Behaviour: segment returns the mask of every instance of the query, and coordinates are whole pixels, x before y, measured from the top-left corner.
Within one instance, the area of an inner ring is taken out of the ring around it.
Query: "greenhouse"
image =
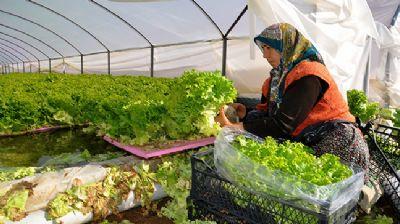
[[[0,0],[0,224],[145,223],[209,224],[214,223],[280,223],[295,224],[400,223],[400,25],[399,0],[71,0]]]

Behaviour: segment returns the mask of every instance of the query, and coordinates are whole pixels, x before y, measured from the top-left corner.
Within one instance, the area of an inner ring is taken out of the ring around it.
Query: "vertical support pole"
[[[51,73],[51,59],[49,57],[49,73]]]
[[[40,66],[40,60],[38,60],[38,73],[42,72],[41,71]]]
[[[63,74],[67,73],[66,72],[66,68],[65,59],[63,56],[62,61],[63,67],[62,65],[63,69]]]
[[[226,76],[226,68],[227,52],[227,39],[224,35],[223,42],[222,57],[222,75],[225,76]]]
[[[108,49],[107,53],[107,57],[108,69],[108,74],[111,74],[110,63],[110,52]]]
[[[23,73],[25,73],[25,62],[23,60]]]
[[[81,68],[80,71],[81,69],[81,74],[83,74],[83,54],[80,55],[81,59]]]
[[[32,66],[30,61],[29,63],[29,70],[31,74],[32,72]]]
[[[11,66],[12,64],[12,73],[15,73],[14,64],[12,62]]]
[[[150,73],[151,77],[154,77],[154,47],[155,46],[151,45],[151,58]]]

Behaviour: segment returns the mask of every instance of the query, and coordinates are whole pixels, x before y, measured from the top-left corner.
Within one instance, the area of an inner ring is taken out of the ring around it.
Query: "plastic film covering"
[[[62,17],[51,12],[41,7],[27,1],[19,0],[2,0],[0,3],[0,7],[2,10],[10,12],[14,14],[22,16],[42,25],[55,32],[66,39],[79,49],[84,54],[92,53],[101,51],[105,51],[105,48],[92,37],[77,26]],[[73,2],[71,1],[47,1],[42,3],[47,7],[47,2],[53,2],[56,4],[61,4],[64,2],[64,8],[58,12],[64,14],[68,17],[65,13],[65,10],[72,7]],[[38,35],[38,32],[50,35],[45,40],[49,39],[50,36],[55,39],[57,38],[40,28],[34,29],[32,27],[30,34],[34,36]],[[57,46],[57,49],[66,56],[70,56],[67,51],[67,49]],[[86,16],[93,21],[98,21],[98,18],[96,18],[87,11]],[[61,57],[53,52],[49,52],[51,57]],[[87,3],[87,1],[80,1],[82,4],[81,11]],[[46,50],[47,47],[36,45],[41,50]],[[35,43],[31,40],[28,40],[29,43]],[[60,46],[68,47],[64,44]],[[99,16],[104,18],[106,15]],[[0,16],[3,20],[3,15]],[[66,7],[65,4],[69,4]],[[90,8],[94,8],[92,5]],[[81,21],[75,21],[79,23]],[[37,25],[32,25],[33,27]]]
[[[269,70],[273,68],[269,64],[263,57],[260,51],[255,51],[255,57],[253,61],[250,57],[249,46],[254,40],[246,38],[247,39],[237,39],[228,41],[227,59],[227,65],[226,76],[231,80],[233,80],[235,88],[237,89],[239,93],[260,93],[262,84],[269,76]],[[256,97],[259,98],[261,94],[257,94]]]
[[[0,50],[7,52],[10,52],[8,53],[15,55],[13,56],[17,57],[20,62],[24,61],[28,61],[30,60],[26,55],[19,51],[18,50],[18,49],[12,47],[6,44],[4,44],[0,42]]]
[[[370,87],[369,96],[371,100],[377,101],[387,105],[391,105],[395,107],[400,107],[400,87],[399,89],[400,81],[400,29],[396,28],[395,26],[388,28],[381,23],[377,22],[376,23],[379,35],[378,39],[373,43],[372,50],[371,75],[370,78]]]
[[[154,76],[159,77],[174,77],[179,76],[186,70],[194,69],[203,70],[213,71],[217,70],[221,70],[222,50],[222,41],[212,41],[210,42],[202,42],[190,44],[169,46],[165,47],[158,47],[154,49],[154,67],[155,71]]]
[[[148,46],[148,43],[132,29],[110,14],[90,1],[71,0],[69,1],[52,1],[42,0],[40,1],[35,1],[55,11],[59,12],[89,31],[96,37],[110,50],[115,50],[124,49],[132,47],[141,47]]]
[[[105,0],[96,1],[105,6],[123,18],[150,40],[153,45],[159,45],[195,41],[208,40],[222,37],[218,30],[192,1],[188,0],[161,1],[123,2],[114,2]],[[122,42],[124,48],[135,47],[140,47],[137,43]],[[115,33],[112,41],[117,42],[120,37]]]
[[[287,22],[293,25],[307,38],[312,42],[321,53],[328,68],[334,78],[343,94],[350,88],[362,89],[366,64],[369,53],[369,45],[366,41],[368,36],[376,38],[377,34],[372,15],[366,2],[355,0],[328,1],[288,0],[276,1],[268,0],[256,0],[248,2],[250,10],[267,26],[279,22]]]
[[[33,61],[33,62],[28,63],[27,66],[27,68],[28,66],[27,71],[34,72],[39,72],[39,69],[38,62]]]
[[[258,165],[253,162],[246,156],[238,152],[231,144],[236,136],[243,135],[247,137],[261,142],[263,140],[247,132],[231,128],[224,128],[217,137],[215,142],[214,161],[216,168],[220,174],[229,180],[253,192],[273,196],[285,201],[292,205],[301,207],[308,210],[326,215],[331,214],[343,205],[348,203],[350,199],[358,198],[363,184],[364,171],[361,168],[349,163],[349,166],[353,172],[352,176],[340,182],[324,186],[319,186],[303,180],[297,177],[278,170],[272,170],[264,166]]]
[[[55,51],[41,42],[39,41],[40,36],[30,33],[29,34],[30,36],[13,29],[17,29],[21,31],[27,33],[24,31],[19,27],[14,24],[13,26],[9,25],[11,26],[4,24],[1,20],[0,24],[0,33],[5,33],[21,40],[25,42],[29,43],[39,49],[43,52],[50,57],[58,57],[62,56]],[[5,25],[6,26],[2,26],[1,24]],[[45,44],[46,42],[42,40]]]
[[[117,52],[113,52],[110,54],[111,66],[111,70],[113,75],[135,75],[150,76],[151,56],[151,48],[146,48],[144,49],[137,49]]]
[[[62,39],[51,32],[37,25],[31,23],[17,16],[26,17],[23,15],[18,15],[15,13],[11,13],[14,15],[7,14],[8,11],[2,10],[0,13],[2,19],[0,23],[9,26],[14,27],[27,33],[39,39],[58,50],[58,51],[62,51],[62,54],[67,56],[72,55],[76,55],[80,53]],[[46,22],[42,26],[46,27]],[[29,17],[25,19],[31,20]]]
[[[210,16],[215,22],[225,35],[232,24],[247,4],[247,0],[234,0],[236,1],[228,0],[221,0],[217,1],[213,0],[195,0]],[[244,24],[241,26],[235,26],[235,31],[232,31],[227,37],[242,37],[248,35],[248,26]],[[241,20],[245,19],[245,15]],[[229,6],[229,11],[228,9]]]
[[[108,70],[107,53],[98,53],[100,54],[88,55],[83,57],[84,71],[84,73],[91,74],[107,74]]]
[[[0,31],[0,43],[15,47],[16,49],[20,49],[21,51],[25,52],[30,55],[33,59],[31,57],[31,61],[34,61],[38,59],[47,59],[46,55],[42,54],[38,49],[35,49],[33,45],[31,46],[26,43],[22,42],[22,41],[6,35],[8,35],[9,34]]]
[[[70,74],[80,74],[81,72],[81,57],[79,56],[75,56],[77,57],[69,57],[64,59],[64,63],[62,66],[63,69],[64,67],[65,64],[65,73]],[[53,67],[53,63],[52,61],[52,65]],[[62,64],[62,61],[61,62]]]

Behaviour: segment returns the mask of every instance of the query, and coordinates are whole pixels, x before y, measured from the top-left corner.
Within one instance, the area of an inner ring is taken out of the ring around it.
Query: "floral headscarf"
[[[317,50],[308,39],[305,38],[298,30],[288,23],[278,23],[270,26],[263,30],[258,36],[254,38],[254,41],[262,52],[263,50],[262,46],[267,45],[275,49],[281,54],[281,58],[279,66],[277,68],[273,68],[270,73],[271,77],[269,95],[270,97],[266,96],[268,101],[268,112],[271,117],[279,107],[281,102],[284,88],[284,81],[288,73],[299,63],[304,60],[317,61],[324,64],[322,57]]]

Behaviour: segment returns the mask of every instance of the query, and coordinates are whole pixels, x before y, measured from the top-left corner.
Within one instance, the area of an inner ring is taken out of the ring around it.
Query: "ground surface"
[[[147,215],[143,215],[144,212],[142,207],[138,207],[131,209],[121,213],[107,217],[107,220],[111,223],[119,223],[123,221],[123,220],[127,220],[134,224],[173,224],[174,222],[169,219],[165,217],[159,217],[156,212],[151,212]],[[160,211],[161,207],[162,207],[171,199],[167,198],[163,198],[165,199],[161,199],[158,203],[157,210]],[[93,224],[99,222],[92,222]]]

